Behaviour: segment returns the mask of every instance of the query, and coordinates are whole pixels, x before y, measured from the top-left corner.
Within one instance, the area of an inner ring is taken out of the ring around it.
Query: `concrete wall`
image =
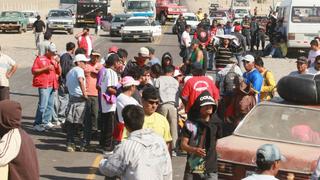
[[[0,0],[0,11],[9,10],[20,10],[18,11],[27,10],[34,10],[39,12],[42,17],[43,15],[43,17],[47,14],[50,9],[58,8],[59,6],[59,0]]]

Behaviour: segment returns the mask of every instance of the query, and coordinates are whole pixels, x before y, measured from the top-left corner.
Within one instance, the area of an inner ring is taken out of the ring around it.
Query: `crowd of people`
[[[266,68],[262,57],[253,55],[247,52],[259,48],[257,42],[262,41],[262,49],[266,48],[261,34],[268,32],[271,38],[277,35],[281,21],[271,21],[270,30],[263,30],[254,18],[245,18],[242,24],[233,25],[229,22],[223,26],[214,20],[211,26],[205,14],[193,37],[190,37],[191,27],[185,24],[182,15],[177,22],[178,35],[181,51],[182,65],[174,67],[174,59],[170,52],[165,52],[159,60],[155,48],[142,46],[132,60],[128,60],[129,55],[126,49],[112,46],[108,49],[108,54],[104,57],[93,48],[93,41],[87,28],[75,36],[78,43],[68,42],[64,54],[58,55],[56,46],[51,40],[50,32],[44,33],[44,41],[38,43],[38,55],[34,61],[31,70],[33,77],[33,87],[38,88],[39,99],[33,129],[39,132],[47,131],[60,125],[66,134],[66,152],[102,150],[107,157],[100,162],[101,173],[112,178],[121,177],[125,179],[148,179],[153,176],[159,179],[172,179],[172,166],[170,158],[187,152],[187,158],[184,179],[202,179],[213,180],[218,179],[218,170],[216,146],[217,139],[230,135],[242,119],[258,102],[271,100],[276,92],[276,83],[272,72]],[[28,136],[20,127],[21,109],[20,104],[9,100],[8,80],[16,70],[15,61],[1,53],[0,63],[7,63],[5,70],[0,65],[0,100],[5,100],[0,102],[0,137],[7,140],[0,144],[0,149],[8,142],[7,135],[15,136],[19,148],[11,147],[15,149],[3,157],[8,157],[0,166],[15,162],[24,163],[38,161],[24,157],[36,158],[34,146]],[[257,151],[256,163],[261,174],[246,179],[268,178],[273,179],[280,169],[281,153],[276,146],[268,144],[260,147]],[[297,70],[289,74],[295,76],[302,74],[320,74],[319,39],[315,38],[311,43],[309,57],[298,57],[297,62]],[[15,174],[9,174],[12,178],[19,175],[24,179],[35,179],[39,176],[38,163],[33,163],[33,173],[27,174],[19,171]],[[272,47],[269,55],[274,57],[279,48],[271,42]],[[206,75],[206,70],[215,70],[212,76]],[[99,148],[92,145],[93,140],[98,140]],[[181,118],[181,112],[186,113],[186,118]],[[18,148],[30,149],[25,151],[18,151]],[[281,57],[284,51],[280,48]]]

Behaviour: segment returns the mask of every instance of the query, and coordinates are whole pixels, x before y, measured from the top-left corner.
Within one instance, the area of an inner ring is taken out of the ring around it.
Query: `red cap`
[[[239,32],[239,31],[243,30],[242,29],[240,25],[235,26],[235,29],[234,30]]]
[[[108,53],[117,53],[118,49],[118,47],[116,46],[111,46],[108,51]]]

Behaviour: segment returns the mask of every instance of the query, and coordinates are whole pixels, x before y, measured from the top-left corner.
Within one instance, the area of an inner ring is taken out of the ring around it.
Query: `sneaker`
[[[51,129],[56,126],[50,122],[44,125],[45,130],[46,129]]]
[[[45,128],[41,125],[35,125],[33,128],[33,130],[40,132],[46,131],[45,130]]]
[[[56,121],[55,124],[55,126],[61,126],[62,123],[60,121]]]
[[[173,150],[172,153],[172,157],[177,157],[177,154],[175,150]]]
[[[268,56],[264,56],[267,58],[272,58],[272,55],[266,55]]]
[[[75,152],[75,145],[73,144],[68,144],[66,148],[66,151],[69,152]]]

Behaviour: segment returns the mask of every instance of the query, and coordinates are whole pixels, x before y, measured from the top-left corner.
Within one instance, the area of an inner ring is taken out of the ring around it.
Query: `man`
[[[75,37],[77,39],[78,47],[79,48],[84,48],[86,51],[86,56],[89,57],[93,48],[93,42],[92,38],[89,33],[89,29],[90,30],[88,27],[84,27],[82,32],[78,33]]]
[[[42,40],[43,39],[42,36],[45,31],[46,25],[45,27],[45,23],[41,20],[41,16],[39,14],[36,18],[38,19],[33,23],[32,28],[33,26],[33,31],[35,35],[35,42],[37,48],[38,46],[38,45]]]
[[[181,38],[182,34],[185,30],[185,26],[187,25],[186,21],[182,14],[180,14],[177,20],[175,25],[176,29],[177,36],[178,38],[178,42],[181,43]]]
[[[165,143],[163,139],[151,129],[144,128],[145,121],[144,112],[141,107],[134,105],[128,105],[123,109],[122,114],[126,128],[130,134],[127,139],[120,144],[114,151],[114,153],[105,159],[101,160],[99,167],[101,173],[109,177],[113,177],[118,176],[125,180],[140,180],[147,179],[172,180],[172,170],[171,159]]]
[[[86,89],[88,97],[86,107],[86,111],[84,125],[84,147],[83,151],[85,148],[90,146],[91,136],[92,130],[97,131],[98,127],[98,91],[96,87],[97,81],[97,77],[98,73],[102,67],[100,63],[100,57],[101,57],[100,53],[96,52],[97,51],[92,51],[91,55],[91,59],[87,64],[87,65],[84,70],[86,82]]]
[[[190,25],[186,25],[185,27],[185,31],[182,34],[181,39],[181,43],[180,41],[181,47],[180,45],[181,50],[179,54],[181,58],[182,57],[183,58],[183,62],[185,62],[188,58],[190,52],[191,40],[190,34],[191,30],[191,26]]]
[[[236,25],[234,29],[234,33],[231,35],[233,35],[237,38],[236,40],[238,44],[236,48],[233,50],[233,54],[234,54],[238,62],[239,67],[243,69],[243,64],[241,63],[242,57],[244,53],[245,51],[246,53],[246,39],[241,33],[242,28],[241,27],[240,25]],[[233,41],[235,41],[234,39]]]
[[[67,139],[66,152],[73,152],[76,150],[75,137],[78,133],[77,130],[81,128],[85,118],[85,111],[86,103],[88,96],[86,89],[86,81],[84,71],[86,67],[86,63],[90,61],[84,54],[79,54],[75,56],[74,62],[76,66],[71,69],[68,73],[66,77],[66,83],[70,97],[68,105],[66,111],[66,121],[65,125],[67,130]],[[81,151],[83,147],[81,145],[80,150]]]
[[[246,55],[245,57],[244,55],[242,62],[243,60],[244,67],[246,71],[243,75],[244,81],[244,83],[248,86],[250,86],[249,91],[248,93],[255,96],[256,101],[257,103],[260,102],[260,94],[263,82],[263,77],[255,67],[255,62],[254,64],[255,58],[251,55]]]
[[[178,138],[178,120],[177,122],[178,116],[177,108],[178,106],[178,99],[179,83],[173,76],[175,69],[174,65],[169,65],[164,68],[164,72],[162,73],[165,75],[160,76],[155,82],[155,83],[154,87],[158,89],[159,90],[160,100],[160,104],[158,108],[158,112],[165,117],[166,117],[169,122],[170,126],[170,131],[173,139],[172,144],[172,149],[174,150],[173,155],[174,155],[178,148],[176,145]]]
[[[35,118],[34,126],[34,130],[39,131],[44,131],[45,129],[49,129],[54,126],[51,122],[52,118],[52,114],[54,103],[54,92],[59,86],[58,80],[57,76],[60,76],[61,72],[60,61],[59,57],[56,56],[57,49],[55,44],[51,43],[48,47],[44,56],[37,56],[34,62],[31,70],[33,75],[33,87],[37,87],[39,95],[39,100]]]
[[[250,31],[250,24],[248,16],[245,16],[245,17],[241,24],[242,28],[242,33],[243,35],[246,39],[246,45],[249,47],[247,48],[251,48],[251,44]]]
[[[276,88],[276,83],[272,72],[268,70],[264,67],[264,63],[261,57],[257,57],[256,59],[255,57],[255,68],[259,71],[263,78],[263,84],[261,90],[260,100],[263,101],[268,101],[272,99],[274,95]]]
[[[124,78],[124,76],[128,76],[130,74],[128,74],[130,69],[136,66],[141,67],[139,68],[144,68],[142,67],[146,66],[146,61],[150,59],[149,54],[150,54],[149,50],[145,47],[141,47],[139,50],[138,54],[139,55],[134,57],[134,60],[127,61],[129,62],[127,64],[122,75]]]
[[[250,29],[251,41],[250,45],[251,43],[250,51],[252,52],[254,50],[254,46],[257,45],[257,38],[259,29],[259,25],[256,20],[256,17],[252,17],[250,24]]]
[[[256,156],[256,162],[258,170],[258,173],[243,179],[244,180],[261,180],[259,179],[268,180],[278,180],[278,179],[274,177],[277,175],[279,170],[280,170],[280,162],[285,159],[284,158],[281,154],[280,150],[274,145],[272,144],[265,144],[261,146],[257,149]]]
[[[194,103],[197,98],[203,91],[207,90],[217,103],[219,99],[219,91],[212,80],[209,77],[205,76],[201,65],[199,64],[193,64],[191,70],[193,77],[190,78],[185,84],[181,93],[181,98],[185,106],[186,113],[187,112],[188,112]]]
[[[1,45],[0,48],[0,101],[4,100],[5,99],[10,99],[9,96],[10,98],[9,80],[16,71],[18,66],[17,65],[15,61],[10,57],[7,55],[2,53],[1,49]]]
[[[153,87],[147,87],[142,93],[142,104],[145,116],[144,120],[143,129],[149,128],[151,129],[157,134],[162,137],[167,144],[170,151],[168,152],[171,152],[171,146],[172,138],[170,132],[170,128],[168,120],[165,117],[158,113],[156,111],[160,102],[159,95],[159,93],[157,89]],[[124,138],[128,137],[127,132],[127,130],[125,130],[123,136],[124,134]]]
[[[231,39],[230,40],[228,36],[221,36],[220,40],[221,42],[218,46],[216,52],[215,60],[216,64],[216,68],[219,69],[223,68],[228,64],[232,64],[234,63],[229,60],[231,59],[233,55],[232,50],[230,45]]]
[[[298,57],[296,62],[297,66],[297,71],[293,71],[288,75],[291,76],[298,76],[304,74],[308,74],[308,59],[306,57],[302,56],[300,57]]]
[[[201,25],[205,28],[204,29],[208,31],[210,27],[210,19],[208,18],[208,14],[206,13],[205,12],[204,17],[201,21],[201,23],[200,21]]]
[[[155,64],[160,64],[160,62],[159,58],[156,57],[155,53],[155,49],[151,47],[147,46],[146,48],[149,50],[149,54],[150,60],[148,63],[148,67],[149,65],[150,67]]]
[[[227,21],[227,22],[223,29],[224,29],[224,33],[225,35],[229,35],[233,33],[234,29],[234,27],[231,22],[232,21]]]
[[[51,41],[52,33],[48,31],[44,33],[44,40],[38,43],[37,50],[38,50],[38,54],[39,56],[43,56],[46,52],[46,49],[48,49],[48,45],[49,47],[50,43],[52,43]]]
[[[113,151],[112,137],[114,129],[115,118],[116,106],[116,97],[118,82],[118,77],[117,70],[121,64],[119,58],[117,54],[111,54],[106,61],[105,64],[106,69],[105,69],[103,74],[101,78],[102,79],[100,83],[99,84],[99,88],[101,93],[99,97],[101,105],[101,135],[99,144],[104,152],[104,150],[109,151]]]
[[[217,175],[218,167],[216,145],[218,138],[222,137],[222,131],[220,119],[214,116],[217,105],[212,97],[208,91],[205,91],[200,94],[195,103],[192,109],[194,116],[189,116],[182,130],[181,149],[186,151],[188,153],[186,166],[184,174],[184,180],[218,180],[218,173]]]
[[[73,56],[75,53],[75,44],[72,42],[68,42],[66,45],[66,50],[67,52],[61,55],[60,59],[61,71],[61,75],[59,78],[58,100],[59,107],[57,112],[58,116],[58,121],[61,123],[65,123],[66,118],[65,113],[69,100],[69,95],[66,84],[66,77],[68,72],[72,69],[74,65],[73,60]]]
[[[307,74],[317,75],[320,74],[320,55],[319,55],[315,58],[314,65],[315,66],[313,66],[309,68],[308,67],[308,72]]]
[[[8,100],[0,101],[0,154],[1,152],[0,161],[0,171],[1,171],[0,178],[4,180],[2,177],[4,175],[1,170],[5,166],[8,165],[9,167],[8,178],[5,179],[12,180],[39,180],[39,166],[37,156],[37,151],[32,139],[21,127],[21,118],[22,110],[21,105],[17,102]]]

